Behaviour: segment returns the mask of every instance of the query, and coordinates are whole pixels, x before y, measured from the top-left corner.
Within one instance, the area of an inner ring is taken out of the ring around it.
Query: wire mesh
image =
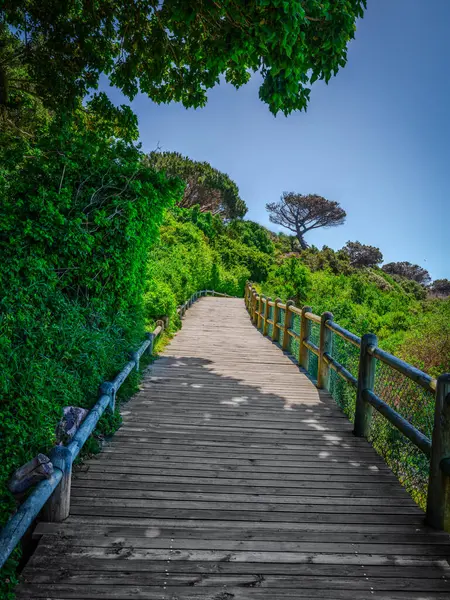
[[[293,336],[289,336],[289,343],[288,350],[295,358],[298,362],[299,354],[299,340]],[[299,336],[301,327],[301,317],[295,313],[291,313],[291,324],[290,328]]]
[[[267,329],[267,333],[272,339],[273,335],[274,327],[272,324],[268,323]],[[268,317],[269,320],[273,320],[274,312],[274,308],[273,306],[269,306]]]
[[[307,356],[308,354],[307,370],[309,375],[315,380],[317,380],[318,368],[318,357],[312,352],[308,349]],[[310,321],[309,324],[309,330],[308,341],[309,341],[318,347],[320,342],[320,324]]]
[[[340,377],[334,370],[330,369],[328,381],[326,387],[338,405],[351,421],[354,421],[356,397],[356,389],[350,384]],[[331,331],[331,356],[344,367],[356,378],[358,378],[359,360],[360,349],[345,339]]]
[[[284,336],[284,332],[283,328],[285,323],[285,318],[286,310],[281,308],[280,307],[279,314],[279,324],[283,326],[279,329],[279,340],[278,340],[280,345],[283,345]]]
[[[388,465],[418,504],[425,510],[428,485],[429,469],[429,460],[420,450],[386,419],[376,411],[374,411],[369,439],[375,448],[383,457]],[[400,373],[381,361],[377,360],[374,393],[431,440],[433,429],[435,404],[434,393],[426,390],[412,380]]]
[[[265,306],[263,301],[260,301],[260,299],[258,299],[256,305],[256,312],[260,314],[256,314],[256,326],[258,330],[262,331],[264,321],[263,320],[264,310]]]

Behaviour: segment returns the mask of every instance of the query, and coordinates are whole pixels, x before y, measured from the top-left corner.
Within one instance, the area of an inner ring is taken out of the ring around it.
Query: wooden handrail
[[[295,338],[299,343],[298,364],[306,370],[308,369],[308,352],[318,356],[318,373],[317,388],[325,387],[330,368],[357,391],[354,432],[356,436],[368,437],[374,408],[431,460],[427,507],[427,521],[433,526],[450,532],[450,374],[445,374],[436,379],[378,347],[377,337],[372,334],[366,334],[361,338],[334,322],[332,313],[324,313],[320,316],[313,313],[311,307],[296,307],[291,300],[284,304],[277,300],[268,306],[277,305],[273,320],[269,319],[265,311],[260,310],[258,314],[258,328],[266,332],[268,323],[273,325],[272,339],[277,342],[283,330],[282,350],[289,350],[289,338]],[[428,392],[435,393],[436,401],[435,425],[432,441],[374,393],[377,360],[381,362],[413,381]],[[331,332],[360,349],[358,378],[354,377],[348,370],[333,357],[331,340],[330,336]],[[320,346],[316,345],[310,338],[312,322],[320,326]],[[301,325],[299,334],[292,327],[292,315],[301,316]],[[252,285],[247,283],[248,294],[262,298]],[[284,311],[284,325],[280,319]]]
[[[67,446],[55,446],[49,454],[54,471],[50,477],[38,483],[32,492],[8,521],[0,532],[0,568],[4,565],[9,556],[25,534],[42,509],[44,517],[49,522],[61,522],[69,516],[70,510],[70,496],[72,469],[73,462],[78,455],[86,441],[92,433],[105,410],[114,411],[116,394],[119,389],[133,369],[139,370],[140,359],[145,352],[152,354],[154,341],[164,330],[169,323],[166,316],[163,320],[157,321],[157,327],[146,335],[146,339],[137,350],[131,354],[130,360],[112,382],[104,381],[99,388],[99,399],[83,421],[70,442]],[[182,305],[177,308],[177,313],[182,317],[187,309],[201,296],[211,295],[230,298],[231,296],[211,290],[202,290],[194,294]]]
[[[306,312],[305,315],[306,319],[307,319],[316,323],[319,324],[321,323],[321,318],[320,316],[310,312]]]

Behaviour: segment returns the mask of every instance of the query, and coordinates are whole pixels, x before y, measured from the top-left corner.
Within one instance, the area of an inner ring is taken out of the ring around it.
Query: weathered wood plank
[[[286,575],[322,577],[349,577],[353,578],[368,577],[393,578],[398,579],[400,574],[403,579],[442,579],[448,573],[448,569],[440,566],[429,566],[418,571],[417,567],[405,566],[364,565],[364,569],[345,564],[335,565],[299,563],[266,563],[234,562],[226,561],[219,563],[212,561],[178,561],[171,561],[170,574],[180,573],[189,574],[195,573],[218,574],[240,574],[259,573],[275,575]],[[113,557],[92,559],[73,555],[71,559],[71,570],[75,573],[86,571],[98,573],[107,572],[113,572],[114,576],[121,577],[124,571],[129,578],[130,573],[142,572],[151,573],[165,573],[167,569],[165,561],[132,560]],[[61,576],[67,573],[67,564],[62,558],[52,557],[53,570],[47,569],[46,556],[39,554],[32,559],[32,569],[28,573],[37,572],[42,576],[46,572],[49,582],[61,581]]]
[[[269,588],[264,589],[252,587],[219,587],[213,588],[206,587],[198,589],[197,587],[174,586],[170,588],[170,592],[163,593],[166,587],[161,590],[155,588],[130,584],[126,586],[105,586],[41,585],[37,584],[30,587],[23,596],[19,590],[18,599],[43,598],[57,600],[89,600],[93,599],[112,600],[127,600],[131,598],[138,600],[250,600],[258,599],[269,600],[290,600],[319,598],[323,600],[367,600],[372,592],[369,585],[367,590],[362,591],[332,590],[334,589],[318,590],[309,588],[293,590],[284,589],[276,590]],[[448,592],[421,592],[411,595],[411,591],[389,591],[377,591],[376,598],[383,600],[447,600]]]
[[[138,538],[181,539],[250,541],[248,540],[295,542],[348,542],[350,531],[352,542],[379,543],[393,543],[405,545],[413,545],[428,544],[430,531],[423,531],[411,533],[410,529],[403,528],[401,537],[398,530],[391,532],[387,526],[380,532],[374,533],[367,531],[363,533],[352,531],[351,527],[347,525],[339,530],[324,525],[321,531],[318,527],[295,531],[278,528],[244,528],[229,524],[225,527],[214,527],[205,522],[202,527],[182,526],[177,523],[173,528],[156,526],[150,527],[133,525],[117,526],[93,524],[90,528],[90,533],[94,538],[102,536],[109,539],[116,537],[126,536],[130,538]],[[46,535],[61,536],[65,539],[79,535],[79,526],[66,524],[62,527],[54,523],[40,523],[34,533],[38,536]],[[443,533],[433,537],[433,543],[450,545],[450,540],[447,534]]]
[[[431,580],[427,578],[410,580],[406,579],[395,579],[379,577],[346,577],[290,576],[262,574],[206,574],[197,573],[185,574],[146,573],[140,572],[139,577],[139,585],[144,586],[155,586],[218,587],[230,588],[235,586],[252,588],[289,589],[299,590],[303,589],[316,590],[324,589],[345,590],[349,591],[360,590],[368,591],[371,587],[379,591],[385,591],[410,590],[414,592],[431,591],[450,592],[450,583],[443,579]],[[129,577],[129,573],[115,574],[104,574],[95,572],[73,573],[61,572],[57,579],[48,575],[48,571],[33,570],[26,578],[36,584],[59,585],[125,585]]]

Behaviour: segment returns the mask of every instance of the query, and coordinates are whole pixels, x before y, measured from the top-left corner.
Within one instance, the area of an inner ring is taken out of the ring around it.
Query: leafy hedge
[[[0,525],[5,522],[16,503],[5,487],[12,472],[39,452],[47,452],[55,441],[55,428],[64,405],[89,407],[95,402],[99,384],[122,368],[130,349],[143,339],[146,320],[144,297],[146,282],[144,274],[150,248],[156,241],[165,210],[182,194],[183,184],[143,167],[140,149],[129,142],[121,141],[93,111],[79,108],[69,119],[55,119],[50,128],[31,141],[23,141],[1,159],[0,194],[2,198],[0,214],[1,246],[0,279],[0,481]],[[3,571],[3,597],[7,595],[15,564],[14,558]],[[104,422],[106,432],[117,425],[117,415]]]

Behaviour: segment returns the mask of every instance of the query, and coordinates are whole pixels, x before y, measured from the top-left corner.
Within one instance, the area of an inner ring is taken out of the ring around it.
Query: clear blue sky
[[[208,105],[203,109],[187,110],[177,104],[157,106],[141,95],[131,104],[139,119],[143,149],[150,152],[159,145],[162,150],[175,150],[196,160],[205,160],[234,178],[249,209],[247,218],[269,225],[265,204],[278,199],[283,191],[319,194],[341,203],[349,215],[344,226],[312,232],[306,240],[320,247],[325,244],[338,250],[350,239],[381,247],[386,262],[405,260],[425,266],[434,278],[450,277],[450,4],[450,0],[368,0],[368,9],[349,48],[348,64],[328,86],[320,82],[313,85],[308,112],[274,118],[258,97],[258,76],[239,91],[223,83],[210,92]],[[120,96],[114,91],[109,96],[118,102]]]

